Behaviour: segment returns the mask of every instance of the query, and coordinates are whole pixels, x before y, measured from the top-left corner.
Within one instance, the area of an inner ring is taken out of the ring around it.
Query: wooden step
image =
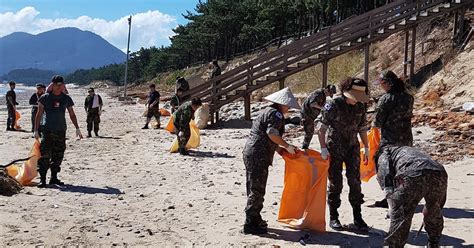
[[[420,17],[427,17],[428,15],[428,11],[424,11],[420,12]]]
[[[407,23],[406,19],[402,20],[399,24],[398,22],[398,25],[405,26]]]
[[[411,17],[410,16],[409,21],[416,21],[417,20],[417,16],[415,15]]]
[[[435,8],[431,9],[431,12],[435,13],[439,13],[440,10],[439,7],[434,7]]]
[[[443,4],[443,7],[446,8],[450,8],[451,6],[451,4],[450,3],[447,3]],[[457,1],[456,3],[458,3]]]
[[[391,25],[387,28],[390,30],[394,30],[396,27],[396,25],[394,24]]]

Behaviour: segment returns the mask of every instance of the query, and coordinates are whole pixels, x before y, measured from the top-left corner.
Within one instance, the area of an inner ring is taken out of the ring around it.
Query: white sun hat
[[[283,89],[265,97],[264,98],[265,100],[282,105],[288,106],[289,108],[300,109],[300,107],[296,99],[290,89],[288,87]]]

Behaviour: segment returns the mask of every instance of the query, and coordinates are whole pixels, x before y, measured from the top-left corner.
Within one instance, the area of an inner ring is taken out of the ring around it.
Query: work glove
[[[291,145],[289,145],[286,149],[288,153],[292,154],[292,155],[296,153],[297,149],[295,146]]]
[[[370,152],[368,147],[365,147],[364,150],[364,164],[366,165],[368,164],[369,156],[369,152]]]
[[[79,128],[77,128],[76,131],[76,137],[79,139],[83,139],[83,136]]]
[[[330,154],[329,153],[328,149],[326,148],[321,148],[321,157],[325,160],[327,160]]]
[[[34,131],[34,137],[35,139],[39,139],[40,137],[39,131],[35,130],[37,131]]]

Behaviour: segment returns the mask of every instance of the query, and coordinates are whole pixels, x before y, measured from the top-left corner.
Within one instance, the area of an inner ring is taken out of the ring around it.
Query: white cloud
[[[7,35],[14,32],[26,32],[36,34],[50,30],[63,27],[76,27],[80,29],[93,32],[101,36],[115,46],[126,52],[128,29],[127,16],[111,21],[87,16],[83,16],[73,19],[60,18],[52,19],[48,19],[38,18],[39,12],[33,7],[26,7],[14,13],[10,12],[0,13],[0,22],[3,26],[0,30],[0,37]],[[177,23],[174,17],[155,10],[146,12],[133,14],[132,21],[132,27],[130,47],[130,51],[135,51],[142,47],[169,45],[169,38],[173,33],[171,29],[176,27]]]

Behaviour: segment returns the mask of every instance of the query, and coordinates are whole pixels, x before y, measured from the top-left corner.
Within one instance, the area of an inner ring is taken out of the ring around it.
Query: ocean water
[[[17,85],[15,91],[17,94],[20,93],[27,91],[35,91],[35,87],[24,86],[22,85]],[[8,84],[0,84],[0,98],[3,97],[5,97],[6,93],[10,89]]]

